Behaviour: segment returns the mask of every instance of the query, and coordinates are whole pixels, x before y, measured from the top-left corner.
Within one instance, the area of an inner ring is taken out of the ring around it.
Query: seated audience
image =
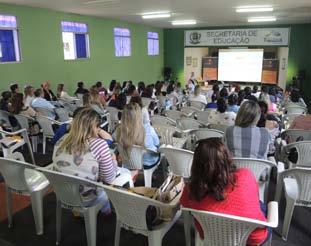
[[[257,182],[252,172],[245,168],[237,169],[233,163],[231,155],[226,147],[219,138],[211,138],[200,140],[195,150],[191,170],[190,182],[185,187],[181,199],[182,206],[195,209],[237,216],[264,221],[266,220],[263,210],[264,205],[260,202],[258,194],[259,192]],[[257,228],[248,236],[247,245],[262,245],[270,236],[267,228]],[[204,235],[204,233],[201,226],[197,220],[195,220],[195,226],[202,240],[209,235]]]
[[[222,99],[223,98],[227,100],[229,95],[227,88],[223,87],[220,91],[219,95]]]
[[[146,87],[144,82],[142,81],[141,80],[138,84],[137,89],[138,92],[140,96],[141,96],[143,92],[144,92]]]
[[[19,87],[17,83],[15,83],[11,85],[10,88],[10,89],[13,97],[16,93],[19,93]]]
[[[117,83],[117,81],[113,79],[114,80],[111,80],[108,90],[108,93],[111,94],[112,94],[114,90]]]
[[[251,87],[247,86],[244,88],[245,95],[245,99],[250,99],[248,98],[252,96],[252,92]]]
[[[211,98],[211,102],[209,102],[206,106],[207,109],[217,109],[217,95],[215,94],[213,94]]]
[[[259,159],[267,159],[268,148],[271,141],[271,137],[267,129],[263,128],[260,128],[256,126],[260,118],[261,114],[260,108],[257,102],[250,100],[244,102],[241,106],[236,117],[235,122],[235,126],[229,126],[226,130],[224,136],[224,140],[234,157],[256,158]]]
[[[296,129],[307,130],[311,130],[311,107],[309,107],[308,110],[308,114],[304,115],[297,116],[293,121],[289,127],[289,129]]]
[[[112,156],[106,141],[104,140],[106,133],[99,128],[101,120],[100,115],[95,110],[88,108],[84,108],[78,112],[73,120],[69,133],[59,140],[55,146],[53,158],[54,167],[59,171],[95,181],[100,181],[108,184],[112,183],[120,172],[130,172],[127,170],[118,168],[117,163],[114,156]],[[84,187],[81,191],[82,198],[90,205],[100,200],[104,205],[102,212],[106,213],[110,213],[110,204],[107,195],[101,190],[97,190],[96,194],[90,187]],[[88,161],[91,159],[97,160],[93,162]]]
[[[274,143],[276,138],[278,137],[280,133],[278,121],[273,115],[269,115],[268,112],[268,105],[265,103],[267,102],[259,101],[258,103],[261,111],[261,115],[259,120],[257,124],[258,127],[264,127],[267,129],[271,136],[271,140],[269,145],[268,156],[268,157],[273,156],[274,156],[275,151],[275,147]]]
[[[41,108],[45,109],[50,113],[48,113],[50,118],[55,119],[55,114],[54,112],[55,106],[50,103],[49,101],[44,98],[44,93],[42,89],[40,88],[38,89],[36,89],[34,93],[35,99],[32,101],[31,106],[31,107],[35,109],[37,108]]]
[[[205,96],[201,94],[201,89],[200,85],[196,85],[194,89],[193,95],[192,93],[189,97],[189,101],[192,102],[190,101],[196,102],[200,102],[204,104],[205,105],[207,105],[207,101]]]
[[[104,107],[105,103],[104,102],[103,97],[100,96],[99,92],[96,88],[92,87],[90,90],[89,95],[89,102],[88,102],[90,107],[95,110],[98,114],[102,115],[106,113],[106,111]]]
[[[4,93],[3,91],[1,95],[0,106],[0,110],[6,111],[9,112],[9,108],[11,104],[12,93],[9,91],[4,91]]]
[[[227,110],[228,112],[232,112],[237,113],[240,107],[241,106],[236,105],[238,104],[238,95],[235,93],[233,93],[229,95],[228,99],[228,103]]]
[[[290,94],[290,102],[303,107],[307,107],[307,106],[300,94],[299,90],[297,89],[293,89]]]
[[[77,98],[76,97],[72,97],[68,95],[68,94],[64,89],[64,84],[58,84],[57,91],[57,96],[58,98],[67,102],[73,102],[77,100]]]
[[[125,151],[129,151],[133,145],[139,145],[151,150],[156,151],[159,145],[159,139],[154,128],[148,123],[143,124],[142,117],[142,111],[140,107],[137,103],[131,103],[126,105],[122,113],[121,123],[116,130],[116,137],[118,144],[122,146]],[[154,166],[159,162],[160,158],[159,154],[147,152],[143,156],[143,160],[145,168],[150,168]]]
[[[210,102],[211,100],[213,95],[215,95],[216,98],[220,97],[219,96],[219,89],[220,91],[219,86],[217,83],[213,85],[212,90],[209,90],[207,93],[207,97]]]
[[[213,111],[211,111],[208,117],[208,123],[213,124],[229,125],[228,126],[234,125],[235,117],[236,119],[236,114],[233,112],[226,112],[227,108],[226,102],[224,98],[219,98],[217,101],[217,110]]]
[[[44,99],[46,99],[48,101],[57,101],[57,98],[52,91],[51,89],[50,91],[50,86],[49,82],[45,82],[43,83],[42,83],[41,87],[42,87],[44,95]]]
[[[74,94],[76,96],[79,94],[83,95],[89,92],[88,90],[84,88],[84,82],[81,81],[77,83],[77,88]]]
[[[35,91],[34,87],[30,86],[26,86],[24,90],[25,101],[24,103],[26,107],[27,105],[27,107],[31,105],[32,102],[35,97],[34,96],[34,91]]]
[[[131,103],[136,103],[140,106],[142,113],[142,120],[143,124],[150,124],[150,119],[148,109],[143,105],[141,97],[137,94],[137,95],[132,96],[130,102]]]
[[[20,114],[25,116],[32,117],[36,116],[36,111],[29,106],[25,106],[24,101],[24,97],[22,93],[16,93],[14,97],[14,101],[13,99],[11,104],[10,111],[10,112],[14,114]]]
[[[238,104],[236,105],[240,106],[241,106],[241,105],[245,100],[245,94],[244,90],[240,90],[238,93]]]
[[[259,98],[260,94],[260,91],[258,91],[258,86],[256,85],[254,85],[253,88],[251,95],[256,96],[254,97]]]

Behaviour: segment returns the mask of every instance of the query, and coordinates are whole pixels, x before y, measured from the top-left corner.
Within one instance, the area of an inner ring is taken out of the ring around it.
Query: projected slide
[[[257,82],[261,82],[262,71],[263,59],[263,49],[219,49],[218,68],[218,80],[225,81]]]

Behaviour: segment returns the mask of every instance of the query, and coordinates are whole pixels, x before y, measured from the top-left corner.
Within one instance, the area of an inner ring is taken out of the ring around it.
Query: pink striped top
[[[117,171],[117,162],[112,160],[110,151],[107,143],[104,139],[100,138],[93,138],[89,140],[89,143],[91,152],[95,158],[98,162],[99,166],[99,174],[98,176],[99,180],[104,182],[110,184],[113,182],[116,177]]]

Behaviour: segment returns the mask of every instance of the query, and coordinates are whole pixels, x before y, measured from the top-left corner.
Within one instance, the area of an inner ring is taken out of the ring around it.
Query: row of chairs
[[[73,210],[78,212],[84,215],[88,246],[96,245],[96,232],[97,214],[103,204],[96,203],[92,206],[85,206],[80,194],[80,186],[86,186],[104,190],[107,194],[114,207],[116,214],[116,219],[115,246],[119,245],[121,227],[125,228],[148,237],[148,245],[161,245],[163,236],[167,233],[181,215],[181,210],[178,210],[174,217],[171,221],[162,223],[151,230],[148,228],[146,220],[146,212],[149,206],[153,206],[164,209],[171,208],[180,198],[181,193],[177,196],[173,202],[169,204],[165,204],[155,200],[126,191],[126,190],[83,179],[78,177],[56,172],[47,168],[37,168],[33,165],[24,162],[2,158],[0,158],[0,170],[5,179],[7,190],[8,205],[10,205],[11,197],[11,193],[14,192],[25,195],[30,194],[35,221],[38,235],[43,233],[43,215],[42,202],[43,196],[51,186],[56,194],[56,243],[59,244],[61,240],[61,214],[62,208]],[[189,229],[192,223],[191,215],[200,223],[206,236],[204,239],[204,245],[246,245],[246,241],[250,233],[257,227],[276,227],[278,223],[278,206],[276,202],[270,202],[268,208],[268,217],[266,222],[222,214],[183,208],[185,233],[187,245],[190,245],[190,233]],[[27,174],[32,175],[36,172],[37,178],[32,180],[33,186],[29,185],[30,180],[27,179]],[[9,220],[9,225],[12,226],[11,206],[8,206]],[[197,236],[196,245],[201,242]]]

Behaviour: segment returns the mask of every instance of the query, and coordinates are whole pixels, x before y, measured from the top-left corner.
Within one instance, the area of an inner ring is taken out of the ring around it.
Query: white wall
[[[281,88],[285,89],[286,85],[288,60],[288,55],[289,51],[288,47],[279,47],[278,49],[277,56],[278,60],[279,58],[279,65],[278,80],[278,84]]]
[[[202,77],[202,57],[207,56],[208,56],[208,50],[210,50],[206,47],[200,48],[195,48],[197,47],[193,48],[185,48],[184,53],[184,71],[185,81],[187,82],[189,79],[191,75],[191,72],[194,72],[196,78],[198,79]],[[187,64],[188,62],[188,66]]]

